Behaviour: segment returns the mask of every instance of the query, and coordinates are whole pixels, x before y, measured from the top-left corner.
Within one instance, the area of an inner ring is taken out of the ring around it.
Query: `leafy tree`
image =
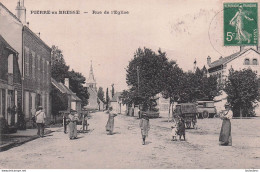
[[[108,88],[107,87],[106,94],[106,109],[108,109],[109,103],[110,101]]]
[[[105,102],[104,97],[104,92],[102,87],[99,87],[97,94],[99,99],[103,102]]]
[[[259,87],[259,78],[257,78],[257,74],[250,69],[244,69],[240,71],[234,71],[232,68],[229,72],[229,75],[227,81],[226,81],[224,90],[227,94],[227,98],[228,102],[230,102],[234,116],[252,116],[253,114],[253,104],[260,100]]]
[[[72,71],[69,71],[68,73],[70,81],[70,88],[82,101],[82,105],[85,106],[88,104],[89,94],[86,87],[83,87],[83,83],[84,84],[86,79],[81,73],[77,72],[76,73],[73,69]]]
[[[65,60],[64,60],[62,52],[57,46],[53,45],[52,47],[51,58],[51,74],[52,78],[53,78],[58,82],[64,82],[64,78],[68,77],[69,66],[67,66]]]
[[[198,67],[195,72],[196,73],[188,72],[183,74],[185,75],[182,75],[181,82],[179,97],[178,101],[181,102],[195,102],[198,100],[213,100],[214,97],[219,94],[219,90],[216,76],[211,76],[207,77],[205,73],[205,69],[200,70]]]
[[[158,53],[153,52],[151,49],[145,48],[143,49],[139,48],[135,53],[133,58],[130,62],[127,68],[127,74],[126,78],[128,86],[131,86],[130,91],[134,97],[133,100],[135,104],[142,104],[144,109],[143,110],[151,109],[154,105],[154,101],[153,97],[157,94],[161,92],[166,88],[167,82],[167,78],[169,74],[168,71],[172,68],[173,62],[169,62],[166,56],[166,53],[161,51],[159,48]]]
[[[59,113],[59,111],[62,111],[67,110],[68,106],[68,98],[66,94],[60,92],[56,87],[52,86],[51,94],[52,98],[52,113],[54,117],[55,123],[56,121],[56,115],[60,114]]]

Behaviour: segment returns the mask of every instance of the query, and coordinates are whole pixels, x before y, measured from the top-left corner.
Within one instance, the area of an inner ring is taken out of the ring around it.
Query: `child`
[[[185,142],[185,124],[184,119],[181,118],[178,123],[177,133],[179,136],[180,142],[181,140],[182,135],[183,137]]]
[[[171,130],[172,141],[177,141],[177,127],[175,122],[173,126],[171,126],[172,132]]]

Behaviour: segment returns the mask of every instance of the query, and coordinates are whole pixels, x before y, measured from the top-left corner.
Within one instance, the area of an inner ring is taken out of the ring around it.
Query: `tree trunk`
[[[240,106],[240,117],[242,120],[242,110]]]
[[[169,121],[170,117],[170,113],[171,109],[170,111],[171,107],[171,101],[169,104],[169,109],[168,118],[168,123]]]

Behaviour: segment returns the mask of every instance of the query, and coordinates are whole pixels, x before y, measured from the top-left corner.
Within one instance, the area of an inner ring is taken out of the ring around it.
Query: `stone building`
[[[217,75],[218,77],[218,82],[219,84],[223,84],[229,73],[229,69],[233,68],[235,70],[240,70],[250,68],[254,71],[257,72],[258,76],[260,76],[260,69],[259,65],[260,57],[260,53],[255,49],[251,48],[247,49],[243,48],[239,52],[232,54],[226,57],[221,57],[217,60],[213,62],[211,62],[211,57],[207,57],[207,63],[209,67],[208,70],[208,74],[211,75]]]
[[[260,68],[259,64],[260,60],[260,52],[258,51],[258,47],[251,47],[249,48],[241,47],[241,50],[238,52],[230,55],[226,57],[221,57],[217,60],[213,62],[211,62],[211,58],[209,56],[207,59],[207,63],[209,67],[208,72],[209,75],[217,75],[218,79],[218,84],[224,84],[229,74],[229,70],[232,68],[235,70],[239,70],[246,69],[250,68],[251,69],[257,73],[258,77],[260,76]],[[224,108],[223,107],[223,106],[227,100],[227,96],[225,92],[222,90],[220,95],[214,99],[217,103],[215,103],[216,106]],[[260,104],[258,101],[255,105],[255,112],[258,116],[260,113]]]
[[[119,114],[126,114],[126,108],[127,108],[125,104],[123,104],[122,99],[122,92],[116,92],[110,101],[110,106],[112,106],[113,110],[114,111]]]
[[[23,84],[24,108],[23,108],[27,122],[31,117],[35,113],[38,106],[42,106],[45,112],[48,119],[52,118],[51,117],[50,95],[51,87],[51,64],[50,66],[51,58],[51,48],[47,45],[33,32],[26,26],[24,26],[23,31],[23,52],[24,56],[23,63]]]
[[[21,97],[22,93],[21,86],[21,75],[18,64],[18,52],[12,48],[4,38],[0,35],[0,118],[4,118],[7,122],[9,126],[14,126],[18,121],[17,107],[20,106],[21,108]]]
[[[16,11],[16,16],[12,13],[0,2],[0,34],[17,53],[17,58],[19,69],[21,73],[22,92],[21,95],[21,104],[28,126],[31,122],[31,117],[35,112],[37,107],[41,105],[44,109],[48,119],[50,116],[51,109],[50,106],[50,96],[51,74],[50,70],[51,48],[42,41],[39,36],[34,33],[27,25],[26,20],[26,9],[24,5],[24,0],[19,0],[17,4]]]
[[[89,76],[86,82],[86,86],[89,94],[88,105],[84,108],[91,110],[103,110],[104,108],[104,103],[98,98],[97,91],[97,85],[94,75],[93,71],[92,62],[91,63]]]

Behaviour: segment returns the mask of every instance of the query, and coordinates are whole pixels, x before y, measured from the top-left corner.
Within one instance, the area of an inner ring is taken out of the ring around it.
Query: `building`
[[[23,110],[25,114],[26,119],[29,120],[34,113],[35,113],[38,106],[42,106],[46,114],[47,119],[51,118],[50,96],[51,86],[51,64],[50,66],[51,58],[51,48],[44,43],[41,39],[26,26],[24,26],[23,31],[23,49],[24,53],[23,68],[23,76],[24,106]]]
[[[69,112],[71,109],[76,110],[80,113],[82,109],[81,106],[82,100],[78,97],[77,97],[76,93],[75,93],[71,90],[69,88],[69,78],[65,78],[65,80],[64,84],[60,82],[58,82],[52,78],[51,79],[52,85],[63,94],[65,94],[67,98],[67,108],[62,110],[67,111]]]
[[[21,74],[19,69],[18,60],[18,52],[8,44],[8,43],[0,34],[0,117],[5,118],[9,126],[14,126],[18,121],[17,107],[21,107],[22,96],[21,81]]]
[[[122,102],[122,96],[121,98],[122,92],[116,92],[112,98],[110,102],[111,107],[112,105],[113,111],[114,111],[119,114],[126,114],[127,107]]]
[[[224,84],[229,74],[229,70],[232,68],[235,70],[239,70],[246,69],[250,68],[251,69],[257,73],[258,77],[260,76],[260,68],[259,64],[260,60],[260,52],[256,51],[258,50],[251,47],[246,49],[243,47],[241,47],[241,51],[238,52],[226,57],[221,57],[217,60],[213,62],[211,62],[211,58],[209,56],[207,59],[207,63],[209,67],[208,72],[209,75],[217,75],[219,84]],[[216,102],[216,106],[219,107],[223,106],[223,104],[227,101],[226,97],[226,93],[222,90],[222,94],[214,99]],[[259,101],[256,105],[255,111],[258,116],[260,113]]]
[[[260,53],[256,50],[252,48],[248,48],[250,49],[242,49],[238,52],[233,54],[226,57],[221,57],[217,60],[213,62],[211,62],[211,57],[207,57],[207,63],[209,67],[208,72],[209,75],[217,75],[219,84],[224,84],[225,80],[229,74],[229,69],[233,68],[235,70],[240,70],[250,68],[254,71],[257,72],[258,76],[260,75],[260,69],[259,65],[260,57]]]
[[[91,63],[89,76],[86,82],[86,86],[89,94],[88,105],[84,107],[89,110],[103,110],[104,108],[104,103],[98,98],[97,89],[97,85],[94,75],[93,71],[92,62]]]
[[[169,109],[171,110],[172,108],[170,106],[170,98],[167,99],[166,100],[160,92],[158,95],[157,93],[156,100],[157,106],[155,107],[159,109],[158,110],[160,117],[169,117]]]
[[[12,13],[0,2],[0,19],[1,23],[0,28],[0,33],[9,45],[17,52],[18,62],[19,69],[21,73],[22,91],[22,96],[21,102],[23,111],[28,125],[30,125],[32,121],[30,120],[32,116],[36,111],[36,108],[41,105],[44,109],[48,120],[51,116],[50,99],[51,71],[50,65],[51,55],[51,48],[42,41],[38,35],[37,35],[26,26],[26,9],[24,5],[24,0],[19,0],[17,4],[16,11],[16,16]]]

